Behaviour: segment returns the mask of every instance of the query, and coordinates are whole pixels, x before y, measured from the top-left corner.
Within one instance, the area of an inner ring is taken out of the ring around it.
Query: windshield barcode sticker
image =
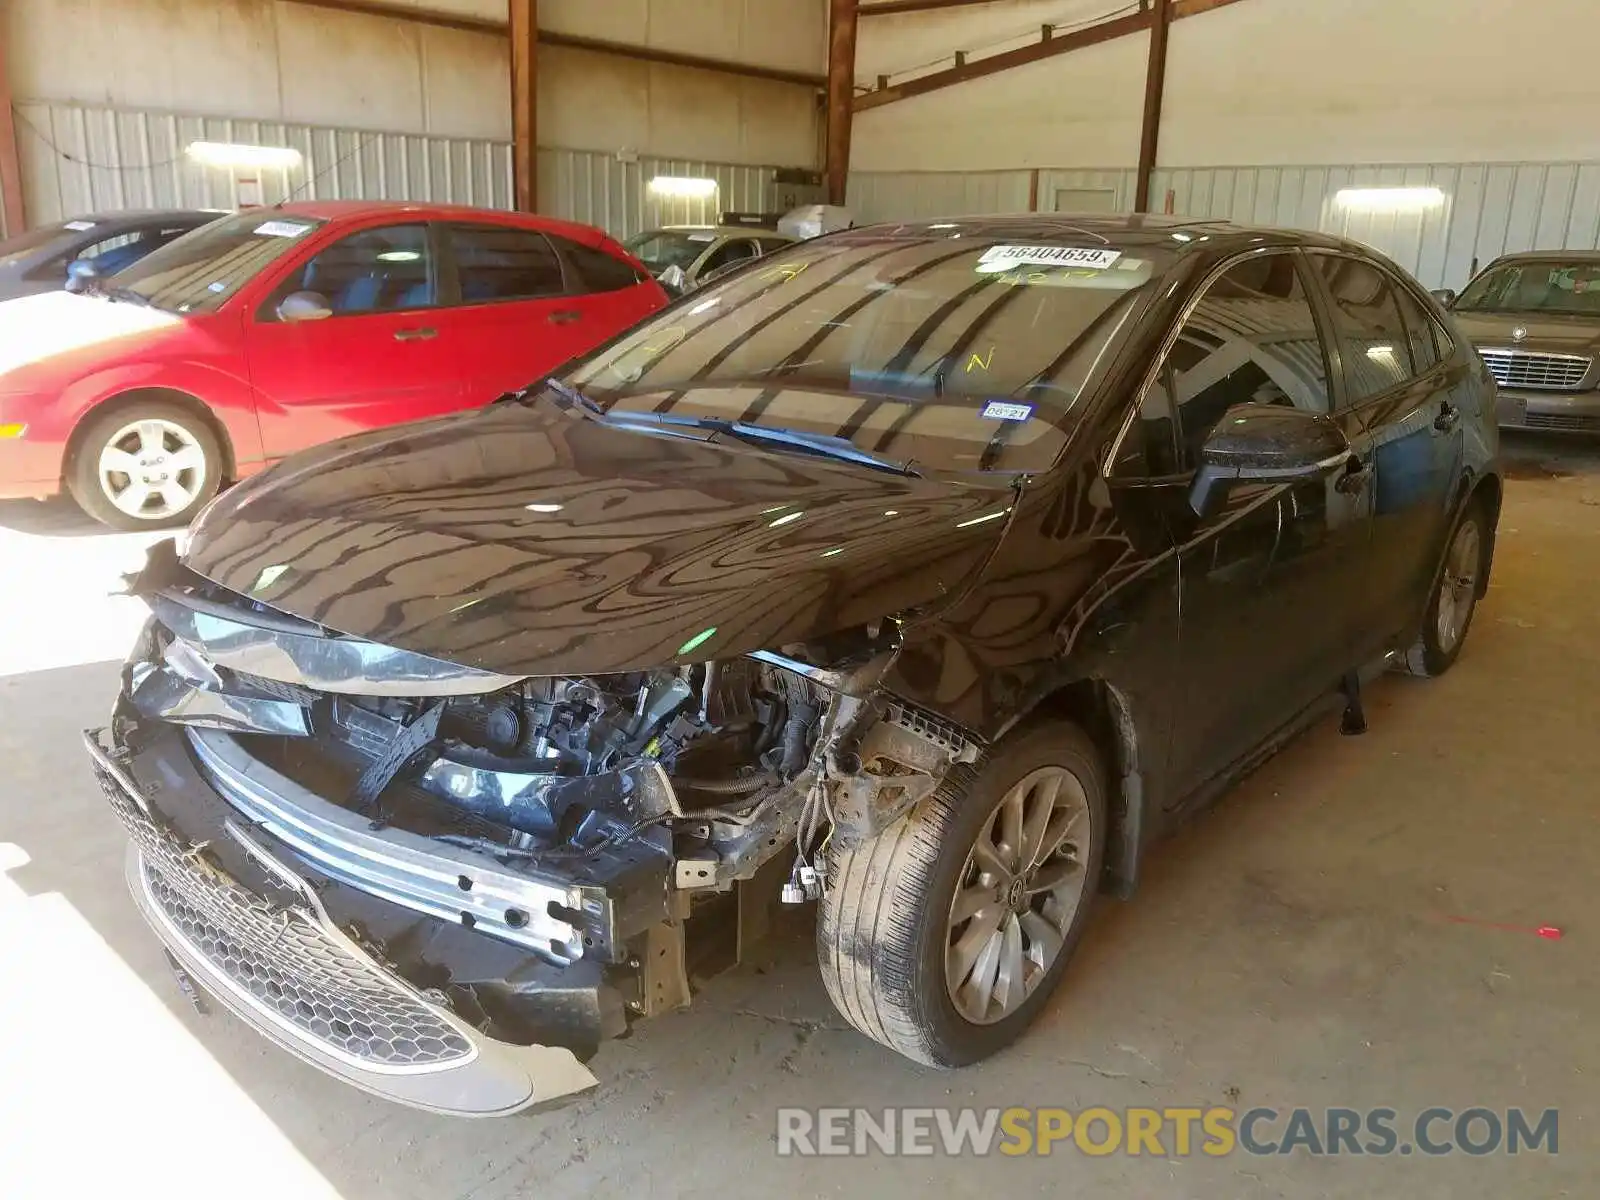
[[[981,418],[988,420],[997,420],[1019,422],[1030,420],[1034,410],[1032,405],[992,401],[985,405],[981,412]]]
[[[980,265],[990,271],[1004,270],[1016,265],[1031,264],[1085,268],[1096,270],[1109,269],[1124,257],[1120,251],[1110,249],[1057,246],[1031,246],[997,245],[989,248],[980,258]]]
[[[256,227],[253,232],[259,236],[267,236],[285,238],[294,238],[300,236],[309,230],[312,226],[294,222],[278,220],[271,220]]]

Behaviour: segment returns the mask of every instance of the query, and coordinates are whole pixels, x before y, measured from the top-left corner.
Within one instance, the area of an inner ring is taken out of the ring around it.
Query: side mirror
[[[1437,300],[1447,309],[1453,306],[1457,298],[1457,294],[1454,290],[1446,288],[1433,290],[1431,294]]]
[[[302,322],[322,320],[334,315],[327,297],[320,293],[312,291],[298,291],[288,295],[281,301],[276,310],[278,318],[285,322]]]
[[[679,296],[689,290],[689,283],[687,275],[681,266],[674,264],[664,269],[658,277],[658,282],[670,292]]]
[[[1348,462],[1353,452],[1344,431],[1328,416],[1286,406],[1246,404],[1230,408],[1200,449],[1200,464],[1190,489],[1189,507],[1202,518],[1214,511],[1233,481],[1292,483],[1330,476]]]
[[[77,293],[87,292],[99,278],[98,268],[91,260],[77,259],[69,263],[66,270],[67,277],[65,287],[67,291]]]

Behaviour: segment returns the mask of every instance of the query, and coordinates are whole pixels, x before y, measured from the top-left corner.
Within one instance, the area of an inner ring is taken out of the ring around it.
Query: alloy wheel
[[[163,418],[144,417],[117,430],[104,444],[98,458],[98,479],[103,493],[118,510],[140,520],[159,521],[183,511],[192,504],[205,486],[208,466],[204,449],[192,433],[180,424]]]
[[[1452,653],[1464,635],[1477,599],[1478,578],[1481,567],[1481,536],[1476,521],[1468,517],[1459,527],[1452,541],[1445,565],[1438,598],[1436,631],[1439,648],[1445,654]]]
[[[1083,786],[1074,774],[1063,767],[1045,766],[1030,773],[1008,790],[979,834],[959,876],[948,919],[945,958],[947,990],[958,1013],[974,1024],[992,1024],[1015,1012],[1044,979],[1059,956],[1088,884],[1086,865],[1092,843],[1091,812]]]

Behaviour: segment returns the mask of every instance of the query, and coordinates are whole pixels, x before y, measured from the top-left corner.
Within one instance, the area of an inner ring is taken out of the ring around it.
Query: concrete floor
[[[60,506],[0,505],[0,965],[0,1190],[17,1197],[224,1186],[230,1196],[381,1198],[644,1196],[993,1196],[996,1192],[1218,1198],[1404,1195],[1410,1200],[1591,1195],[1597,1167],[1600,872],[1594,781],[1600,774],[1594,681],[1600,671],[1600,452],[1517,442],[1494,584],[1456,672],[1434,684],[1385,679],[1370,693],[1371,734],[1343,740],[1331,721],[1315,729],[1158,852],[1134,901],[1105,904],[1045,1019],[1019,1047],[979,1067],[951,1075],[913,1066],[851,1032],[828,1007],[803,930],[775,944],[769,966],[721,976],[685,1012],[658,1020],[599,1056],[600,1092],[564,1111],[489,1123],[446,1122],[366,1098],[301,1066],[226,1017],[199,1018],[187,1007],[122,889],[120,832],[102,804],[77,744],[77,731],[104,715],[135,610],[101,595],[139,540],[100,534]],[[1430,1105],[1561,1108],[1561,1156],[1427,1159],[1087,1158],[1068,1148],[1047,1159],[778,1160],[773,1151],[778,1106],[958,1105],[1391,1107],[1409,1116]],[[1567,931],[1562,941],[1444,921],[1449,914]]]

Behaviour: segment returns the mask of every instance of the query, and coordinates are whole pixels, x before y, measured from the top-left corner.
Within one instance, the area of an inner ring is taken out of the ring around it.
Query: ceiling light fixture
[[[300,150],[289,147],[195,141],[186,146],[186,155],[197,162],[211,166],[229,168],[267,168],[290,169],[301,165],[302,157]]]
[[[709,198],[715,195],[719,189],[716,179],[706,178],[667,176],[658,176],[651,179],[648,187],[652,194],[677,198]]]
[[[1429,186],[1423,187],[1342,188],[1335,196],[1335,205],[1348,210],[1375,212],[1419,211],[1440,207],[1445,203],[1446,196],[1441,188]]]

